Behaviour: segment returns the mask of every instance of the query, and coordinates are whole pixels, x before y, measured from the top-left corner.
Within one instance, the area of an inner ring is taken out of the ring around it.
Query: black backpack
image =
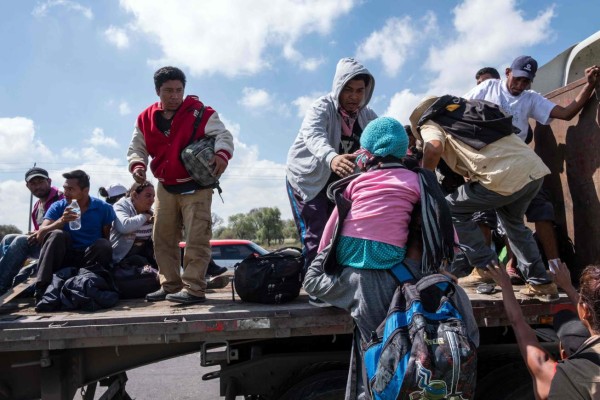
[[[119,293],[120,299],[128,299],[141,298],[148,294],[157,290],[160,288],[159,272],[145,261],[135,262],[139,259],[146,260],[139,256],[134,256],[124,260],[115,266],[113,272],[114,281]]]
[[[300,249],[292,247],[286,247],[264,255],[251,254],[235,266],[234,275],[234,289],[243,301],[260,303],[273,304],[285,303],[298,297],[302,285],[304,258]]]

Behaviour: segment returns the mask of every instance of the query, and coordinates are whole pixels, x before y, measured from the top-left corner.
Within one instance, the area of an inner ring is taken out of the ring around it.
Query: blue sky
[[[335,66],[340,57],[355,56],[375,75],[376,85],[371,107],[380,115],[391,115],[404,122],[420,98],[430,94],[463,94],[474,85],[474,74],[481,66],[493,66],[503,71],[517,55],[530,54],[542,65],[565,49],[599,30],[600,3],[580,0],[540,1],[480,0],[448,1],[336,0],[257,0],[181,1],[127,0],[115,1],[25,0],[4,2],[0,36],[3,59],[0,70],[0,224],[14,224],[25,231],[28,221],[29,192],[24,185],[23,174],[35,162],[49,171],[57,187],[63,184],[62,172],[81,167],[91,175],[93,196],[99,186],[119,182],[127,186],[132,182],[126,168],[126,152],[137,114],[157,100],[152,81],[153,72],[162,65],[176,65],[188,74],[187,94],[195,94],[216,109],[236,138],[236,152],[222,181],[224,204],[215,196],[212,210],[223,218],[258,207],[278,206],[284,218],[292,217],[284,188],[284,170],[287,151],[301,124],[304,109],[312,100],[330,90]]]

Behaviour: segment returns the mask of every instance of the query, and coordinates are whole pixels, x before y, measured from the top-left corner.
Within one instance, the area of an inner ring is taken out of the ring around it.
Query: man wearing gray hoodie
[[[359,141],[362,131],[369,122],[377,117],[376,113],[368,107],[374,90],[375,82],[374,78],[367,68],[352,58],[342,58],[337,65],[331,92],[315,101],[307,111],[298,134],[288,153],[286,172],[287,178],[286,187],[305,256],[305,270],[316,256],[321,234],[335,205],[327,199],[326,193],[327,185],[354,172],[355,168],[353,152],[360,147]]]

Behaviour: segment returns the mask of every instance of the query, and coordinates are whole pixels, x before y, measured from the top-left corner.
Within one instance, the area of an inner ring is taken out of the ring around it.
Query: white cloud
[[[53,185],[59,187],[63,184],[62,173],[76,169],[82,169],[90,174],[92,183],[91,194],[95,196],[99,186],[105,186],[115,182],[119,182],[128,186],[132,181],[122,157],[116,158],[108,157],[92,146],[77,147],[77,143],[70,144],[74,148],[64,149],[51,149],[35,137],[34,121],[21,117],[12,118],[0,118],[0,179],[0,204],[10,204],[10,207],[0,207],[0,220],[4,224],[13,224],[23,231],[27,231],[29,218],[29,203],[30,193],[27,189],[22,178],[26,170],[30,168],[35,163],[49,172]],[[92,139],[105,137],[102,130],[97,128],[92,135]],[[107,144],[112,139],[104,138]]]
[[[270,107],[272,102],[272,96],[268,92],[263,89],[258,89],[249,87],[245,87],[242,91],[243,97],[239,101],[244,107],[252,109],[266,109]]]
[[[296,115],[301,118],[303,118],[310,106],[314,101],[320,97],[325,95],[325,92],[314,92],[309,95],[299,97],[292,101],[292,104],[297,107],[297,111]]]
[[[101,146],[110,143],[113,139],[106,137],[100,128],[95,129],[90,140],[84,141],[84,145],[80,147],[73,143],[68,147],[49,150],[41,143],[36,143],[33,138],[33,121],[23,118],[0,118],[0,163],[18,160],[21,165],[17,168],[14,164],[10,165],[15,175],[21,177],[33,164],[32,153],[37,152],[47,154],[48,158],[40,163],[39,154],[35,154],[38,165],[48,170],[55,186],[61,187],[64,181],[61,175],[65,172],[80,168],[91,176],[91,195],[97,197],[98,187],[116,183],[120,183],[127,187],[133,183],[131,176],[127,170],[124,159],[121,155],[115,158],[107,155],[108,148]],[[258,207],[278,207],[284,219],[292,218],[285,188],[285,165],[261,158],[258,147],[245,144],[240,141],[240,124],[229,121],[221,115],[222,120],[234,136],[235,148],[234,156],[221,180],[224,204],[215,193],[211,209],[226,221],[230,215],[251,210]],[[0,220],[4,224],[12,224],[26,232],[29,219],[29,193],[23,181],[16,178],[0,180],[0,204],[11,204],[11,207],[0,207]],[[156,180],[150,172],[149,179],[156,184]],[[56,154],[56,159],[49,158],[52,153]]]
[[[384,113],[385,116],[389,116],[394,118],[401,122],[404,125],[409,124],[409,117],[415,107],[425,95],[423,94],[415,94],[406,89],[395,94],[390,100],[389,106]]]
[[[228,0],[207,3],[200,7],[189,7],[188,2],[182,0],[165,2],[156,0],[121,0],[120,5],[133,16],[132,28],[145,34],[159,45],[163,53],[160,59],[152,60],[153,64],[176,64],[190,70],[193,75],[221,73],[227,76],[233,76],[256,73],[270,66],[268,51],[282,51],[284,57],[288,58],[295,43],[304,35],[313,34],[325,35],[330,32],[334,21],[351,10],[356,0],[307,0],[302,2],[294,0],[258,0],[251,2]],[[312,62],[307,67],[312,67],[316,64]]]
[[[292,218],[290,207],[285,188],[285,165],[261,158],[258,146],[248,145],[240,141],[240,125],[228,120],[221,114],[221,119],[234,136],[234,156],[221,179],[221,186],[223,190],[223,203],[216,193],[213,197],[212,210],[226,221],[229,216],[238,213],[248,213],[252,208],[267,207],[278,207],[282,215],[282,219],[288,219]]]
[[[444,33],[442,40],[437,41],[435,46],[431,46],[420,76],[427,84],[419,94],[406,89],[392,95],[386,114],[398,118],[401,122],[406,124],[411,111],[425,95],[464,94],[475,85],[474,73],[483,66],[496,65],[507,65],[527,48],[547,40],[552,36],[550,23],[554,15],[554,7],[550,6],[531,19],[525,20],[523,11],[519,9],[516,0],[509,0],[501,2],[491,2],[484,0],[466,0],[453,9],[453,30]],[[438,29],[434,23],[427,28],[433,31]],[[431,16],[425,15],[424,20],[434,21]]]
[[[128,115],[131,113],[131,109],[128,103],[124,101],[122,101],[119,105],[119,111],[120,115]]]
[[[383,63],[386,73],[391,76],[396,76],[408,58],[410,50],[415,46],[418,40],[418,34],[423,40],[423,31],[419,31],[412,25],[412,21],[410,17],[388,19],[382,29],[374,32],[360,44],[357,50],[357,58],[363,60],[379,59]]]
[[[283,54],[286,59],[295,63],[302,69],[308,71],[314,71],[321,65],[326,61],[323,57],[317,58],[307,58],[295,49],[289,42],[283,49]]]
[[[27,163],[33,165],[33,162],[53,159],[49,149],[38,140],[35,139],[35,133],[34,122],[30,119],[22,117],[15,117],[13,118],[0,118],[0,165],[4,168],[12,163]]]
[[[86,141],[93,146],[103,146],[117,148],[118,144],[114,138],[108,137],[105,134],[103,129],[97,127],[93,130],[91,138]]]
[[[46,16],[50,8],[57,7],[63,7],[69,10],[75,11],[81,13],[85,18],[89,19],[93,19],[93,14],[91,8],[82,6],[82,5],[74,1],[66,0],[48,0],[44,2],[39,2],[31,13],[36,17],[42,17]]]
[[[325,58],[309,58],[305,60],[300,64],[300,65],[302,69],[309,71],[314,71],[321,65],[325,62]]]
[[[125,30],[123,29],[111,26],[105,30],[104,34],[107,40],[118,48],[121,49],[125,49],[129,47],[129,38]]]
[[[550,23],[554,15],[554,9],[551,5],[531,20],[524,19],[523,11],[519,9],[516,0],[493,2],[482,0],[466,0],[455,8],[453,23],[456,32],[447,36],[451,39],[439,45],[431,47],[425,66],[437,76],[430,82],[430,90],[438,93],[445,92],[462,94],[475,84],[474,73],[483,66],[492,65],[507,65],[525,49],[549,39],[552,34]]]

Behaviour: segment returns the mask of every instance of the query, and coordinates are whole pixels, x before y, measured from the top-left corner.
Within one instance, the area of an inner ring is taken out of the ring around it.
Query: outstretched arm
[[[574,101],[565,107],[557,105],[551,110],[550,117],[565,120],[570,120],[580,112],[594,90],[600,71],[600,67],[595,65],[585,70],[585,75],[588,80],[577,96]]]
[[[547,399],[549,394],[551,383],[555,373],[555,362],[547,351],[542,348],[537,339],[535,332],[526,322],[514,293],[512,285],[503,265],[494,264],[487,266],[488,270],[496,282],[502,289],[502,294],[504,303],[505,311],[514,331],[521,354],[532,377],[534,385],[534,392],[537,399]]]

